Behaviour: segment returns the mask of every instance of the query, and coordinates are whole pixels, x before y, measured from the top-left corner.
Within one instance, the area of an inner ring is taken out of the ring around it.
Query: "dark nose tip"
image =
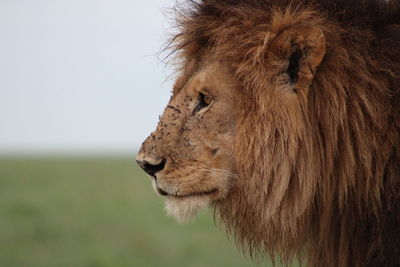
[[[164,160],[163,158],[160,163],[156,164],[152,164],[144,159],[143,161],[137,160],[137,162],[144,171],[150,175],[153,176],[158,172],[164,169],[166,162],[165,158]]]

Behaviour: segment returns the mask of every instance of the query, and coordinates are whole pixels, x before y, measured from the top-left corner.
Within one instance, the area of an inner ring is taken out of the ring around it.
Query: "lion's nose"
[[[166,160],[164,159],[159,160],[147,159],[145,160],[138,157],[136,160],[136,161],[143,170],[148,174],[152,176],[153,176],[158,172],[164,169],[166,162]]]

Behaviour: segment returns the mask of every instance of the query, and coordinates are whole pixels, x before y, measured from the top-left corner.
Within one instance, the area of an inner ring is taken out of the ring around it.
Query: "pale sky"
[[[138,149],[145,137],[155,128],[158,118],[170,96],[171,81],[165,81],[171,71],[158,59],[157,55],[166,39],[171,28],[163,14],[164,9],[173,6],[174,0],[0,0],[0,154],[73,153],[131,153]]]

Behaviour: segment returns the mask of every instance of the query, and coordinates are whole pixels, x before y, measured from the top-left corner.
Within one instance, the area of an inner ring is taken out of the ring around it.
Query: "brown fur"
[[[237,89],[237,105],[234,153],[236,169],[239,177],[227,198],[214,204],[216,215],[222,219],[239,244],[254,256],[266,253],[287,262],[295,256],[306,260],[309,266],[391,266],[400,265],[400,88],[400,1],[333,1],[267,0],[263,1],[206,0],[198,2],[184,2],[185,8],[177,10],[177,19],[181,32],[171,42],[183,64],[183,81],[208,53],[232,68]],[[287,51],[291,49],[287,39],[279,37],[289,30],[305,36],[310,29],[319,29],[323,34],[326,44],[324,57],[311,81],[292,97],[283,98],[271,87],[280,83],[275,79],[287,66]]]

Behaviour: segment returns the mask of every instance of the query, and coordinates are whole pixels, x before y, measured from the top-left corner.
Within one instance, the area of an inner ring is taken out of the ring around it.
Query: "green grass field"
[[[128,159],[124,158],[70,159],[0,159],[0,266],[58,266],[174,266],[254,266],[249,259],[245,258],[228,239],[222,227],[215,226],[209,211],[203,213],[192,223],[185,225],[178,225],[172,218],[168,218],[163,210],[162,199],[153,192],[150,181],[137,167],[133,157]],[[261,266],[270,265],[262,262]]]

